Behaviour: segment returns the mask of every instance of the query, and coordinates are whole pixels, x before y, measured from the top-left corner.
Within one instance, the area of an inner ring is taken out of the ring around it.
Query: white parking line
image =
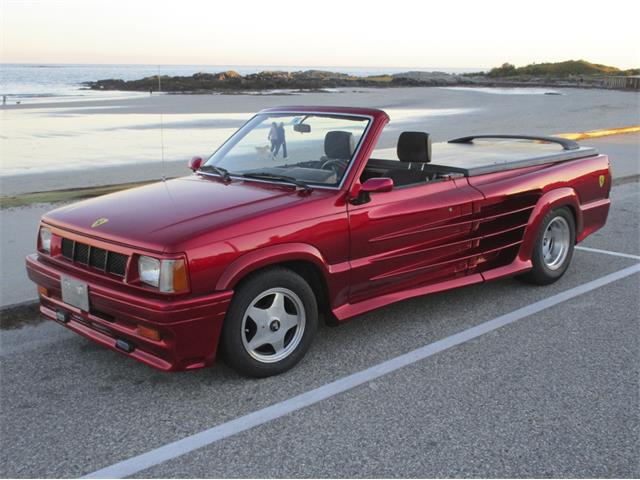
[[[636,255],[628,254],[625,253],[612,251],[593,248],[580,246],[576,246],[575,249],[588,252],[599,253],[614,256],[625,258],[635,259],[636,260],[640,260],[640,256]]]
[[[82,478],[120,478],[131,475],[260,425],[264,424],[334,396],[387,374],[427,358],[435,354],[464,343],[490,332],[573,298],[634,274],[640,272],[640,263],[631,266],[539,301],[412,351],[380,363],[371,367],[278,403],[144,453],[91,473]]]

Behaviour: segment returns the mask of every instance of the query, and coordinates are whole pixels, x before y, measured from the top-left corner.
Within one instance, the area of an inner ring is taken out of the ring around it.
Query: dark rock
[[[206,93],[210,92],[231,93],[241,93],[249,91],[288,90],[306,90],[321,91],[328,88],[355,87],[468,86],[492,86],[501,87],[532,86],[602,88],[604,84],[604,75],[583,75],[565,74],[561,76],[533,74],[537,69],[517,68],[507,64],[488,73],[482,72],[458,75],[439,72],[410,71],[391,75],[356,76],[343,73],[319,70],[309,70],[292,72],[280,71],[265,71],[243,76],[233,70],[215,73],[196,73],[191,76],[152,76],[136,80],[106,79],[84,83],[86,87],[96,90],[150,91],[159,91],[174,93]]]

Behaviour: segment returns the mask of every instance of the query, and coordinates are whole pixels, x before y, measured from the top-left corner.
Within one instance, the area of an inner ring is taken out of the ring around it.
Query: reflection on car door
[[[379,295],[441,281],[466,275],[467,261],[464,257],[472,247],[469,233],[477,226],[470,220],[473,215],[473,202],[482,198],[478,191],[469,185],[465,178],[450,179],[399,188],[389,192],[372,194],[370,201],[361,205],[348,205],[351,240],[350,258],[352,271],[350,298],[350,303],[356,303]]]

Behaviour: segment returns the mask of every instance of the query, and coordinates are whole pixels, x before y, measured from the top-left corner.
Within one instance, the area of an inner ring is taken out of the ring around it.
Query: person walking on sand
[[[285,133],[284,125],[281,121],[277,127],[277,132],[278,142],[282,147],[283,154],[283,158],[286,159],[287,157],[287,151]],[[276,154],[277,156],[277,151]]]
[[[278,139],[278,128],[276,122],[272,122],[272,124],[268,135],[268,139],[271,143],[271,150],[270,148],[271,153],[274,158],[277,156],[280,146]]]

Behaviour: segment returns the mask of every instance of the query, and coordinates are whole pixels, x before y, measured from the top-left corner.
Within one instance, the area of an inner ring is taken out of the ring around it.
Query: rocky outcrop
[[[546,75],[541,75],[538,66],[517,68],[509,64],[487,72],[469,73],[460,75],[441,72],[410,71],[391,75],[356,76],[343,73],[319,70],[311,70],[291,72],[283,71],[265,71],[244,76],[235,71],[227,71],[215,73],[197,73],[191,76],[155,76],[129,81],[118,79],[107,79],[84,83],[86,87],[96,90],[157,91],[176,93],[204,93],[215,92],[228,93],[257,92],[273,90],[317,90],[346,87],[461,86],[479,86],[512,87],[519,86],[605,88],[607,76],[600,74],[583,74],[567,73],[565,62],[559,65],[566,69],[550,69],[554,64],[541,64],[550,72],[560,71],[563,75],[550,73]]]
[[[107,79],[84,83],[88,88],[96,90],[155,91],[159,89],[165,92],[185,93],[202,92],[225,92],[258,91],[279,89],[310,90],[345,87],[380,87],[403,86],[430,86],[468,84],[472,82],[463,76],[447,74],[442,72],[408,72],[403,74],[366,76],[355,76],[343,73],[318,70],[308,70],[295,72],[277,71],[265,71],[243,76],[234,71],[214,73],[197,73],[191,76],[154,76],[136,80]]]
[[[410,71],[393,75],[394,83],[408,85],[431,86],[446,86],[467,85],[475,83],[473,80],[461,75],[456,75],[440,72]]]

